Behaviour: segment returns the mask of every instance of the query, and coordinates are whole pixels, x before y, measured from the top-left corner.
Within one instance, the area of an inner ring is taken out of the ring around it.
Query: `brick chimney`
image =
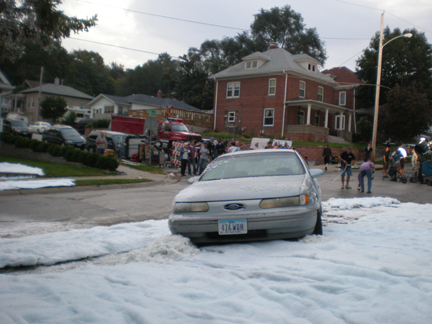
[[[269,49],[277,49],[278,48],[278,44],[274,42],[272,42],[269,47]]]
[[[157,93],[157,98],[162,98],[162,92],[160,89]]]

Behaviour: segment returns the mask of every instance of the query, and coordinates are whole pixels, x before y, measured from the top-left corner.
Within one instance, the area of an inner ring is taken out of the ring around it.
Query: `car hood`
[[[68,136],[64,138],[68,141],[79,142],[85,142],[85,140],[80,136]]]
[[[30,131],[30,128],[28,127],[18,127],[12,126],[12,128],[13,128],[20,131]]]
[[[181,191],[175,198],[175,202],[210,201],[222,201],[233,200],[256,199],[295,196],[311,188],[312,183],[309,177],[306,175],[280,176],[269,176],[227,179],[220,180],[202,181],[197,182]]]

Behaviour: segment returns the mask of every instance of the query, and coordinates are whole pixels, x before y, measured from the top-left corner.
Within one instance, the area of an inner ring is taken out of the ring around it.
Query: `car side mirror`
[[[197,182],[198,182],[198,181],[200,177],[201,176],[195,176],[190,178],[189,178],[187,182],[189,183],[187,184],[193,184]]]
[[[310,169],[309,171],[313,179],[314,178],[318,178],[324,176],[324,172],[320,169]]]

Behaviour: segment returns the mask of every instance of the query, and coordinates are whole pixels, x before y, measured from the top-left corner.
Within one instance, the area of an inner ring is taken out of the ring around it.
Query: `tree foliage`
[[[71,32],[77,33],[81,31],[88,31],[88,29],[96,24],[96,16],[86,19],[79,19],[75,17],[69,17],[55,8],[63,2],[60,0],[24,0],[20,1],[14,0],[2,0],[0,3],[0,14],[1,18],[0,29],[0,61],[7,59],[14,61],[23,55],[24,46],[23,42],[28,39],[34,40],[44,46],[50,45],[53,40],[60,41],[62,38],[69,37]]]
[[[382,62],[381,85],[385,86],[380,88],[380,105],[385,103],[387,99],[388,88],[393,88],[397,85],[404,87],[415,85],[420,93],[427,93],[430,99],[432,99],[432,46],[428,44],[424,33],[420,33],[415,29],[407,29],[402,32],[397,28],[392,31],[387,27],[384,31],[383,36],[383,44],[401,35],[408,33],[412,33],[413,37],[409,38],[402,37],[388,43],[383,49]],[[366,83],[372,85],[376,84],[378,54],[379,40],[379,31],[371,40],[369,46],[357,61],[357,65],[356,70],[358,77]],[[375,87],[365,86],[359,89],[359,104],[363,107],[373,107],[375,96]]]
[[[400,142],[409,141],[414,137],[427,130],[432,120],[432,111],[427,96],[418,92],[415,87],[410,86],[406,87],[401,87],[397,84],[393,89],[388,92],[387,99],[387,103],[381,107],[378,120],[380,133],[383,135],[383,138],[390,138],[394,141]]]
[[[49,96],[42,100],[40,104],[41,109],[40,110],[40,116],[44,119],[49,119],[54,121],[55,122],[65,114],[67,110],[66,108],[67,106],[66,100],[62,97]]]
[[[255,15],[255,19],[251,27],[251,31],[254,39],[262,38],[268,44],[275,42],[281,47],[293,54],[298,54],[302,53],[307,54],[316,59],[323,65],[326,59],[326,53],[323,42],[319,38],[318,34],[315,28],[309,29],[305,28],[301,14],[296,12],[288,5],[282,8],[276,7],[267,10],[261,9],[260,13]]]

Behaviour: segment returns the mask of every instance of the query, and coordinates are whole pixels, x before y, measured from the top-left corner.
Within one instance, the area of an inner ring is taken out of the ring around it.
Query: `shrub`
[[[110,123],[110,119],[100,119],[93,121],[93,122],[86,125],[86,128],[98,128],[103,129],[108,128]]]
[[[87,160],[88,156],[89,153],[85,151],[79,151],[78,158],[78,162],[83,163],[81,164],[85,164],[86,160]]]
[[[29,148],[34,152],[38,152],[38,146],[40,142],[40,141],[35,140],[31,140],[29,144]]]
[[[53,150],[58,147],[59,147],[58,145],[54,144],[48,144],[47,152],[51,154],[52,156],[53,154]]]
[[[47,152],[49,145],[48,143],[41,142],[39,141],[37,149],[37,152],[43,152],[43,153]]]
[[[251,134],[245,133],[243,133],[242,136],[243,138],[250,139],[252,137]]]
[[[87,166],[92,167],[96,167],[96,164],[98,159],[100,155],[96,153],[89,153],[88,152],[87,157],[84,163]]]
[[[15,145],[16,148],[29,148],[32,140],[28,138],[20,137],[20,138],[16,140],[14,145]]]
[[[2,141],[8,144],[14,144],[17,139],[18,141],[18,136],[13,135],[9,133],[2,133]]]
[[[71,150],[67,150],[64,156],[67,161],[72,162],[79,162],[79,157],[80,151],[75,149],[69,149]]]
[[[112,171],[116,170],[119,165],[119,163],[117,159],[111,156],[109,156],[99,155],[99,156],[96,163],[96,167],[104,170],[108,170]]]
[[[71,150],[75,150],[74,149],[72,146],[66,145],[68,146],[60,146],[62,154],[61,152],[61,156],[65,157],[67,151]]]
[[[56,146],[52,149],[52,153],[51,154],[56,157],[64,156],[61,154],[63,154],[62,147],[58,146],[60,145],[54,145]]]

